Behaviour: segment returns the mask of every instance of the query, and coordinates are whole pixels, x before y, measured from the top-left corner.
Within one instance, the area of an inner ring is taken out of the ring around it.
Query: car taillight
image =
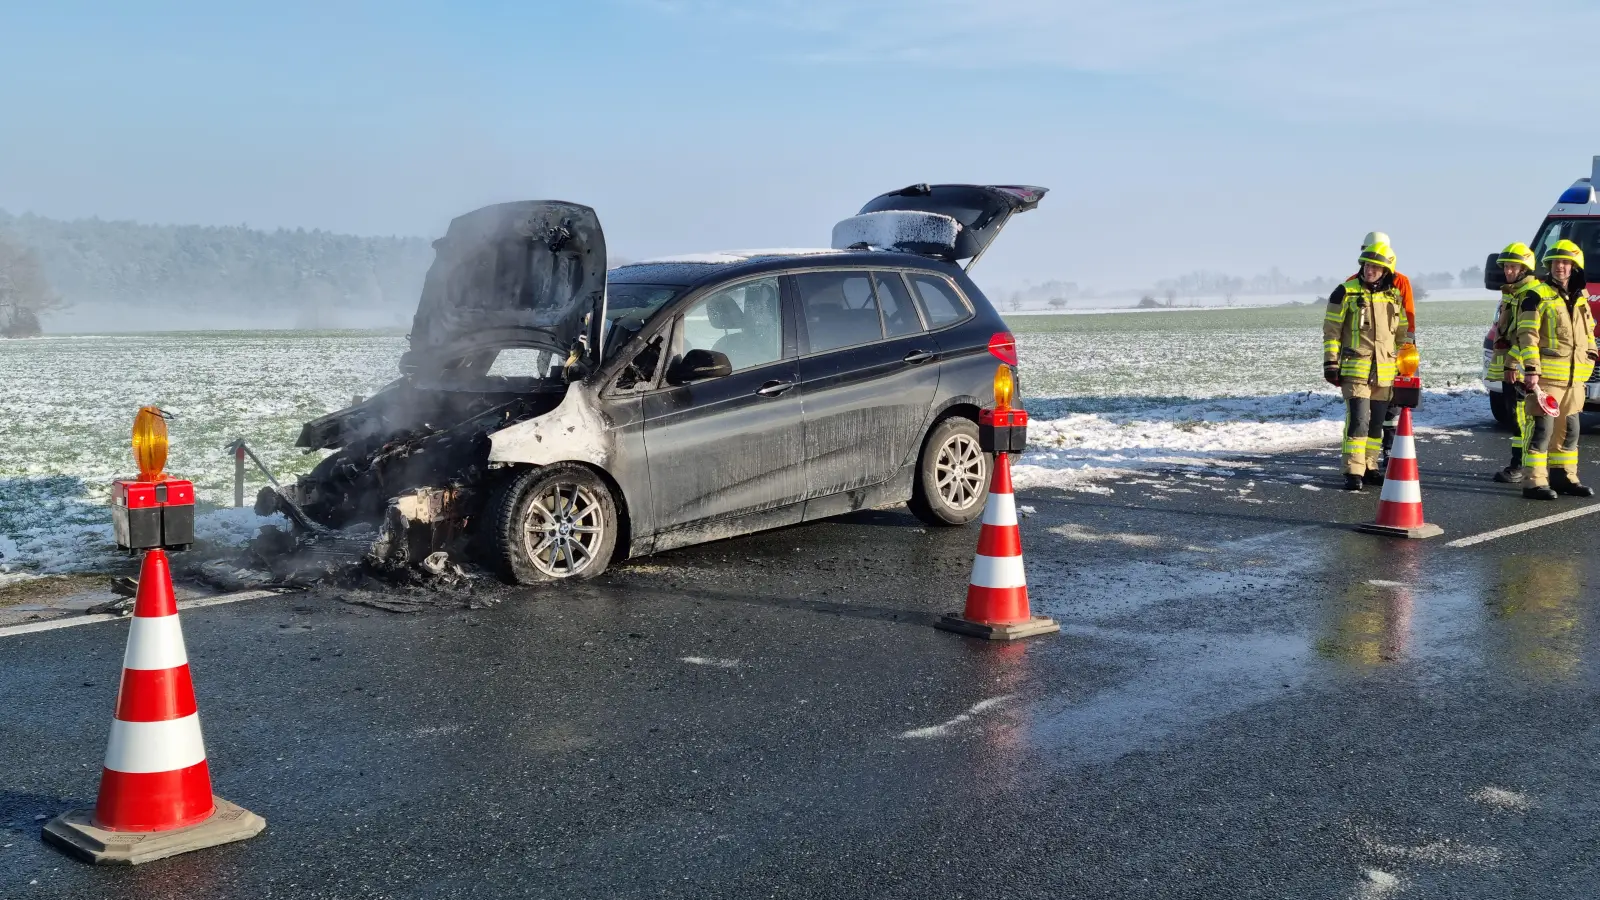
[[[1018,356],[1014,336],[1008,332],[993,334],[988,345],[988,350],[994,356],[1009,365],[1014,366],[1018,364]]]

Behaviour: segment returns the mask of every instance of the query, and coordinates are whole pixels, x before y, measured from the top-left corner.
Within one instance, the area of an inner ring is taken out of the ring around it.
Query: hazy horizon
[[[458,4],[444,11],[413,4],[246,3],[223,9],[178,2],[134,10],[71,2],[0,10],[0,78],[18,87],[0,124],[0,208],[55,218],[317,229],[343,234],[437,236],[452,217],[494,201],[543,197],[581,201],[598,209],[614,254],[637,258],[737,247],[825,245],[832,225],[878,192],[921,181],[1026,182],[1053,189],[1037,211],[1015,220],[974,274],[994,295],[1054,279],[1124,291],[1202,269],[1248,276],[1275,268],[1303,279],[1349,273],[1364,232],[1389,231],[1405,271],[1459,271],[1510,240],[1529,239],[1545,211],[1600,151],[1600,118],[1564,115],[1559,140],[1506,140],[1506,132],[1539,120],[1547,92],[1531,97],[1497,66],[1509,49],[1542,46],[1558,12],[1563,33],[1600,33],[1600,11],[1534,1],[1512,18],[1484,1],[1348,2],[1304,9],[1254,0],[1134,0],[1111,7],[1070,0],[889,0],[868,6],[838,1],[599,0],[590,4]]]

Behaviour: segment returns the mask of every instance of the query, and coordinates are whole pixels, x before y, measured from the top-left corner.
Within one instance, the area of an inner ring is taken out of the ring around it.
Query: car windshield
[[[1600,281],[1600,262],[1589,262],[1600,259],[1600,217],[1551,219],[1544,224],[1534,244],[1535,253],[1542,260],[1544,256],[1557,241],[1569,240],[1577,244],[1582,251],[1586,260],[1585,273],[1591,283]]]
[[[607,321],[605,357],[609,358],[658,311],[684,290],[682,285],[610,282],[607,287],[606,317]]]

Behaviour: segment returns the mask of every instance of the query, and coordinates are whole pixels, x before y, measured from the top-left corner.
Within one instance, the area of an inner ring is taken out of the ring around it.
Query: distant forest
[[[69,316],[75,326],[103,321],[120,328],[129,315],[142,312],[195,317],[207,327],[223,327],[234,320],[245,326],[311,327],[406,323],[410,318],[433,254],[429,239],[414,237],[359,237],[305,229],[265,231],[239,226],[154,225],[95,219],[64,221],[0,211],[0,239],[32,252],[63,303],[45,324],[50,331],[53,318]]]

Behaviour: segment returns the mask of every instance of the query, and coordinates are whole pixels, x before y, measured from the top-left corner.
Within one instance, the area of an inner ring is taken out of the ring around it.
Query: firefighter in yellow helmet
[[[1360,491],[1364,484],[1382,484],[1383,475],[1377,467],[1383,425],[1396,373],[1396,354],[1407,333],[1401,295],[1395,284],[1395,257],[1389,244],[1380,242],[1365,247],[1359,256],[1360,273],[1332,291],[1324,320],[1323,375],[1329,383],[1339,386],[1347,407],[1342,451],[1345,490]]]
[[[1579,421],[1585,400],[1585,384],[1594,369],[1596,359],[1595,320],[1588,304],[1582,251],[1570,241],[1562,240],[1550,247],[1543,260],[1547,268],[1548,286],[1542,291],[1521,301],[1517,323],[1516,352],[1528,393],[1526,402],[1532,422],[1524,455],[1531,482],[1522,493],[1528,499],[1554,500],[1558,494],[1586,497],[1593,496],[1594,490],[1579,483],[1577,464]],[[1555,413],[1547,412],[1540,401],[1545,394],[1554,401]]]
[[[1544,296],[1549,288],[1535,276],[1536,261],[1533,251],[1525,243],[1517,242],[1507,246],[1497,259],[1505,281],[1496,320],[1496,339],[1487,377],[1501,380],[1508,402],[1512,402],[1515,413],[1515,431],[1511,439],[1511,458],[1509,464],[1494,475],[1494,480],[1501,483],[1519,483],[1525,480],[1524,456],[1531,420],[1523,399],[1525,393],[1519,358],[1511,351],[1516,340],[1517,318],[1523,301],[1528,298]]]

